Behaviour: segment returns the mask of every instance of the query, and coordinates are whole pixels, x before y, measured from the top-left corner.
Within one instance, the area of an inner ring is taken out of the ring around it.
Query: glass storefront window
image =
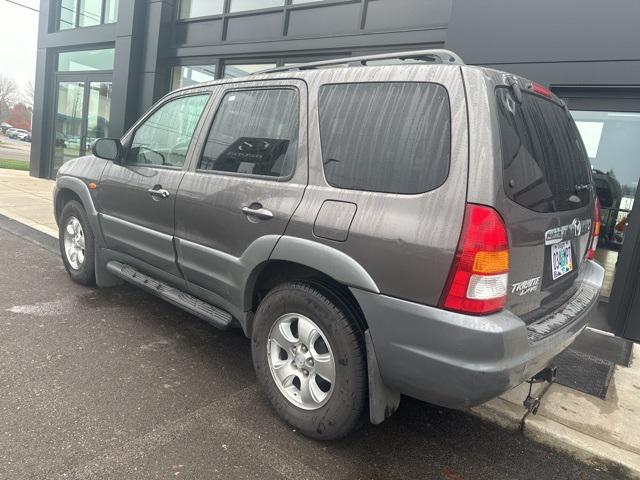
[[[208,16],[219,15],[223,13],[224,4],[224,0],[180,0],[179,18],[182,19],[194,18]]]
[[[88,26],[92,26],[101,24],[102,6],[102,0],[80,0],[78,18],[78,26],[83,27]]]
[[[89,85],[89,99],[87,117],[87,129],[85,142],[86,150],[90,149],[95,141],[99,138],[109,137],[110,106],[112,95],[112,82],[91,82]]]
[[[117,21],[118,4],[119,0],[59,0],[58,23],[58,29],[61,30],[92,26],[108,23],[113,23]]]
[[[113,70],[115,48],[108,49],[90,50],[81,51],[61,52],[58,57],[58,71],[62,72],[81,71],[108,70]]]
[[[235,12],[253,10],[263,9],[267,8],[283,6],[285,2],[284,0],[231,0],[230,12]]]
[[[596,191],[601,204],[601,219],[602,223],[596,258],[605,268],[605,277],[602,292],[603,297],[608,297],[612,287],[619,250],[623,244],[629,215],[634,206],[634,198],[640,176],[640,164],[637,153],[640,149],[640,113],[596,111],[571,111],[586,148],[591,164]]]
[[[273,68],[277,67],[275,63],[271,64],[249,64],[229,65],[225,65],[224,72],[224,78],[233,78],[245,76],[267,69]]]
[[[113,23],[117,22],[118,10],[118,6],[119,0],[106,0],[105,3],[104,16],[105,14],[104,23]]]
[[[59,25],[59,30],[71,29],[76,27],[77,7],[77,0],[60,0]]]
[[[198,84],[215,80],[216,66],[214,65],[199,65],[195,66],[177,66],[173,68],[171,86],[172,90],[175,89]]]

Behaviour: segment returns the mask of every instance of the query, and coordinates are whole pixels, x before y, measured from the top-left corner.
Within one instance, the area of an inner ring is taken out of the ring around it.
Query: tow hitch
[[[551,366],[539,372],[527,381],[529,384],[529,390],[527,396],[523,402],[523,406],[527,409],[527,413],[535,415],[537,414],[540,404],[540,400],[547,390],[555,380],[557,375],[557,367]],[[548,382],[549,384],[541,393],[539,397],[533,397],[532,392],[533,384]]]

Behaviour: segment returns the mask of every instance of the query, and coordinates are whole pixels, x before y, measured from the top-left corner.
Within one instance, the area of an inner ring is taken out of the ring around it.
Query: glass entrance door
[[[85,155],[90,150],[93,143],[97,138],[106,137],[109,133],[109,122],[112,87],[110,78],[94,78],[76,75],[60,77],[57,83],[53,146],[51,177],[55,177],[57,171],[63,163],[73,158]]]

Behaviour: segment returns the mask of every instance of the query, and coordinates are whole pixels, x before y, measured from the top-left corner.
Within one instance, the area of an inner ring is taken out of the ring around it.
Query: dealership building
[[[628,221],[637,193],[640,170],[640,55],[638,31],[640,3],[628,0],[578,0],[523,2],[498,0],[41,0],[31,159],[31,175],[51,179],[64,161],[87,153],[96,137],[120,137],[152,104],[172,89],[216,79],[242,76],[268,68],[339,57],[399,51],[446,48],[457,52],[467,64],[489,66],[522,75],[545,85],[566,101],[578,124],[593,167],[596,186],[603,208],[603,228],[598,260],[607,268],[602,302],[593,323],[597,328],[640,341],[640,222]]]

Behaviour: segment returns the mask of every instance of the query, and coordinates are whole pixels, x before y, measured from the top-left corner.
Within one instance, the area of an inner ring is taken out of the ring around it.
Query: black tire
[[[64,205],[59,222],[59,243],[61,255],[66,269],[69,275],[74,282],[84,285],[95,285],[95,239],[93,231],[91,229],[85,209],[80,203],[74,200],[71,200]],[[74,268],[69,261],[65,248],[65,229],[71,217],[75,217],[81,225],[84,236],[84,260],[78,268]]]
[[[252,335],[252,354],[255,371],[260,385],[276,411],[284,420],[308,437],[323,440],[330,440],[344,437],[359,424],[367,405],[367,386],[366,355],[362,331],[347,304],[322,285],[295,282],[283,284],[272,289],[261,302],[256,313]],[[332,392],[325,404],[314,410],[306,410],[294,404],[280,391],[271,373],[268,357],[268,340],[270,331],[276,320],[288,313],[302,314],[312,320],[320,329],[329,342],[334,359],[336,377]]]

